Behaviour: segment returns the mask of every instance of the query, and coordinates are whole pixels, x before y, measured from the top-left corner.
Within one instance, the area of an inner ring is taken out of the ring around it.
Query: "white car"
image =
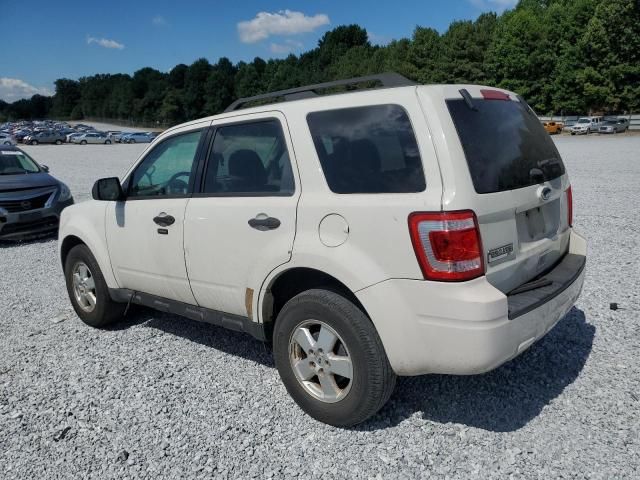
[[[0,133],[0,145],[10,146],[11,145],[16,145],[17,143],[15,137],[7,133]]]
[[[568,129],[571,134],[572,135],[589,134],[598,130],[600,126],[603,121],[602,117],[596,117],[583,117],[579,118],[577,122]]]
[[[395,74],[387,74],[288,90],[234,102],[225,113],[176,126],[161,134],[122,178],[99,179],[92,190],[93,200],[63,210],[58,247],[71,304],[86,324],[101,328],[121,318],[130,302],[248,333],[273,345],[276,366],[289,393],[308,415],[332,425],[345,426],[364,421],[382,407],[392,393],[397,375],[446,374],[476,374],[488,371],[521,354],[565,316],[579,296],[585,275],[586,241],[572,229],[573,207],[569,178],[556,147],[528,105],[513,92],[474,85],[417,85]],[[336,95],[317,95],[315,90],[373,81],[381,81],[383,88]],[[249,101],[284,101],[243,109]]]
[[[92,133],[87,133],[74,137],[70,140],[74,143],[83,145],[90,144],[111,144],[112,142],[111,138],[104,133],[100,132],[90,132]]]

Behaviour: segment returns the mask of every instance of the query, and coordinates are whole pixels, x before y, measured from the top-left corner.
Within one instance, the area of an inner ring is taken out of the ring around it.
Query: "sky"
[[[501,12],[516,5],[517,0],[397,0],[391,2],[332,0],[305,2],[294,0],[180,0],[111,0],[107,2],[68,0],[61,2],[46,0],[0,0],[0,99],[10,102],[37,94],[49,95],[54,93],[54,81],[59,78],[76,78],[99,73],[131,73],[148,66],[166,72],[179,63],[189,64],[202,56],[214,64],[223,55],[233,62],[250,61],[257,55],[265,59],[286,57],[290,53],[300,53],[315,47],[325,32],[340,25],[356,23],[367,30],[372,43],[385,44],[392,40],[410,36],[417,25],[434,28],[443,33],[453,20],[474,19],[484,11]]]

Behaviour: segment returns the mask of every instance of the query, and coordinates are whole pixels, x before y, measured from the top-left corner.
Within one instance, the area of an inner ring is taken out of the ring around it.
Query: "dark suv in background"
[[[73,204],[74,200],[68,187],[48,173],[48,167],[40,165],[20,149],[14,146],[0,146],[0,240],[19,240],[24,238],[51,234],[57,232],[60,214],[65,207]]]

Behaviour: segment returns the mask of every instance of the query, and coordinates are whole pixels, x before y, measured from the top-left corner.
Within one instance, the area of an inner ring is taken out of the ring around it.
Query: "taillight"
[[[567,209],[567,216],[568,226],[572,228],[573,218],[573,207],[572,190],[571,186],[569,186],[566,191]]]
[[[477,219],[473,210],[462,211],[430,213],[413,212],[409,217],[409,229],[412,242],[415,253],[425,279],[443,281],[465,281],[484,275],[484,258]]]

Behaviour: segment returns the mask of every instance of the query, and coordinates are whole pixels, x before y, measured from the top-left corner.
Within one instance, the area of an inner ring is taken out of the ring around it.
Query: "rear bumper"
[[[51,207],[39,209],[21,213],[4,213],[0,212],[0,240],[16,240],[47,235],[57,232],[59,225],[59,220],[62,210],[68,206],[74,203],[73,197],[68,200],[63,202],[56,202]]]
[[[545,276],[554,282],[550,286],[509,297],[494,287],[483,277],[464,283],[443,283],[401,279],[385,281],[357,292],[357,296],[369,314],[378,331],[393,369],[398,375],[417,375],[429,373],[462,374],[476,374],[491,370],[520,354],[549,331],[571,309],[581,292],[585,274],[583,261],[572,261],[567,264],[563,262]],[[569,252],[575,260],[586,256],[586,241],[572,231]],[[519,308],[518,315],[508,315],[515,307]]]

